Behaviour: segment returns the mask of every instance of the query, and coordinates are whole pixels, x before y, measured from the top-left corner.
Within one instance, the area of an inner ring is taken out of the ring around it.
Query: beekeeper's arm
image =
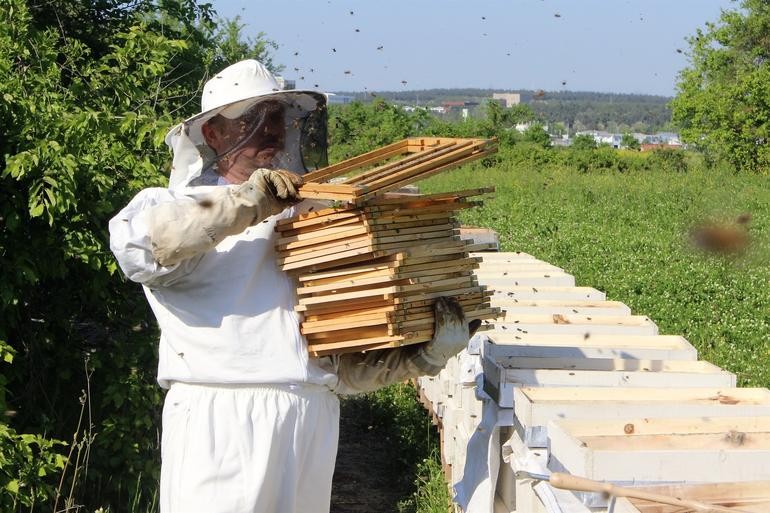
[[[244,184],[219,187],[190,188],[180,191],[156,188],[143,190],[110,221],[111,248],[128,279],[152,286],[170,285],[176,279],[192,271],[204,253],[213,248],[226,237],[237,234],[299,201],[297,188],[302,182],[301,176],[286,171],[257,169]]]
[[[429,343],[393,349],[387,349],[339,355],[334,357],[339,382],[334,391],[340,394],[352,394],[372,391],[394,383],[421,376],[434,376],[445,366],[448,360],[466,347],[472,335],[480,325],[480,321],[466,322],[460,305],[451,298],[437,298],[434,309],[436,321],[433,339]]]

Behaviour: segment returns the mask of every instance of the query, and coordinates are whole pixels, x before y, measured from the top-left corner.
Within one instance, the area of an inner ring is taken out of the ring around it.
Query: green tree
[[[620,144],[622,148],[626,148],[632,150],[640,150],[641,146],[638,140],[634,136],[629,133],[623,133]]]
[[[213,38],[217,49],[217,59],[213,62],[212,67],[217,70],[244,59],[254,59],[260,61],[269,69],[274,72],[282,72],[283,66],[276,64],[271,56],[272,52],[278,49],[278,43],[266,38],[266,33],[260,32],[253,38],[243,38],[243,30],[245,26],[241,21],[241,17],[237,16],[233,19],[219,19],[216,25],[220,28]]]
[[[767,173],[770,162],[770,38],[770,4],[765,0],[742,0],[739,9],[723,11],[717,22],[707,24],[688,40],[690,47],[690,66],[681,72],[677,86],[678,94],[672,102],[673,120],[680,127],[683,140],[701,148],[712,158],[724,158],[738,169]]]
[[[216,62],[240,55],[217,46],[221,41],[237,41],[237,30],[221,34],[208,16],[207,7],[192,0],[40,2],[29,0],[5,0],[0,13],[0,356],[0,412],[14,411],[14,416],[0,416],[0,511],[57,510],[80,504],[88,510],[137,502],[137,510],[147,510],[157,489],[159,421],[162,394],[155,382],[157,332],[140,287],[123,279],[109,249],[107,222],[140,188],[165,185],[170,155],[162,139],[170,125],[198,110],[197,91]],[[54,24],[42,9],[29,9],[27,3],[91,13],[103,22],[99,31],[79,29],[74,15]],[[259,51],[259,39],[240,49],[250,56]],[[69,447],[63,447],[55,440],[66,440]]]
[[[550,137],[546,130],[539,124],[533,124],[524,131],[524,140],[535,144],[541,147],[546,148],[550,147],[551,145]]]
[[[342,160],[374,149],[422,132],[424,128],[429,122],[429,114],[422,108],[409,113],[402,108],[379,99],[367,104],[356,101],[346,105],[335,105],[329,108],[329,127],[330,161]]]
[[[594,137],[588,134],[579,134],[574,136],[572,140],[571,147],[578,150],[586,150],[595,149],[597,145]]]

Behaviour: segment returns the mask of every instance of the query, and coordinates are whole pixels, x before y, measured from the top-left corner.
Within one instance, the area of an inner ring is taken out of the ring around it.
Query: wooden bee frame
[[[315,356],[393,347],[429,341],[433,336],[435,322],[433,304],[437,296],[455,297],[468,320],[497,318],[501,310],[490,305],[490,293],[477,283],[474,273],[480,259],[470,257],[469,252],[488,248],[460,239],[455,211],[480,205],[480,201],[470,199],[492,192],[492,187],[429,195],[401,194],[389,192],[404,185],[492,153],[496,149],[493,141],[469,139],[420,138],[405,140],[306,175],[306,182],[299,190],[303,197],[347,202],[342,206],[311,212],[278,222],[277,261],[281,269],[296,276],[298,301],[295,309],[303,315],[301,330],[307,339],[310,353]],[[317,182],[345,176],[341,183],[329,184]]]
[[[305,184],[300,187],[300,195],[304,198],[311,198],[337,200],[361,204],[385,193],[452,168],[489,155],[497,151],[496,139],[475,139],[422,137],[405,139],[387,146],[312,172],[304,176]],[[334,179],[336,183],[324,183]]]

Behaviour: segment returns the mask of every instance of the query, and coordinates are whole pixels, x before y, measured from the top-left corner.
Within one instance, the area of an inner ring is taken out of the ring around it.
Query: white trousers
[[[166,396],[163,413],[160,513],[329,513],[331,486],[337,449],[339,425],[339,400],[328,388],[315,385],[206,385],[173,383]]]

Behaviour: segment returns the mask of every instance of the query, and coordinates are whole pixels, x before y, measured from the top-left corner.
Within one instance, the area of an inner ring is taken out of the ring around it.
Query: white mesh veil
[[[229,119],[244,119],[248,125],[245,129],[243,141],[258,131],[260,118],[252,113],[259,113],[261,105],[268,103],[280,103],[283,107],[285,134],[282,148],[273,159],[272,167],[286,169],[299,174],[327,165],[327,123],[326,96],[320,92],[292,90],[280,91],[273,75],[257,61],[242,61],[224,70],[205,85],[202,100],[202,112],[175,126],[167,133],[165,141],[173,152],[173,158],[169,188],[174,189],[185,187],[218,159],[211,148],[206,145],[200,127],[210,119],[219,114]],[[233,151],[237,147],[237,143],[228,151]]]

